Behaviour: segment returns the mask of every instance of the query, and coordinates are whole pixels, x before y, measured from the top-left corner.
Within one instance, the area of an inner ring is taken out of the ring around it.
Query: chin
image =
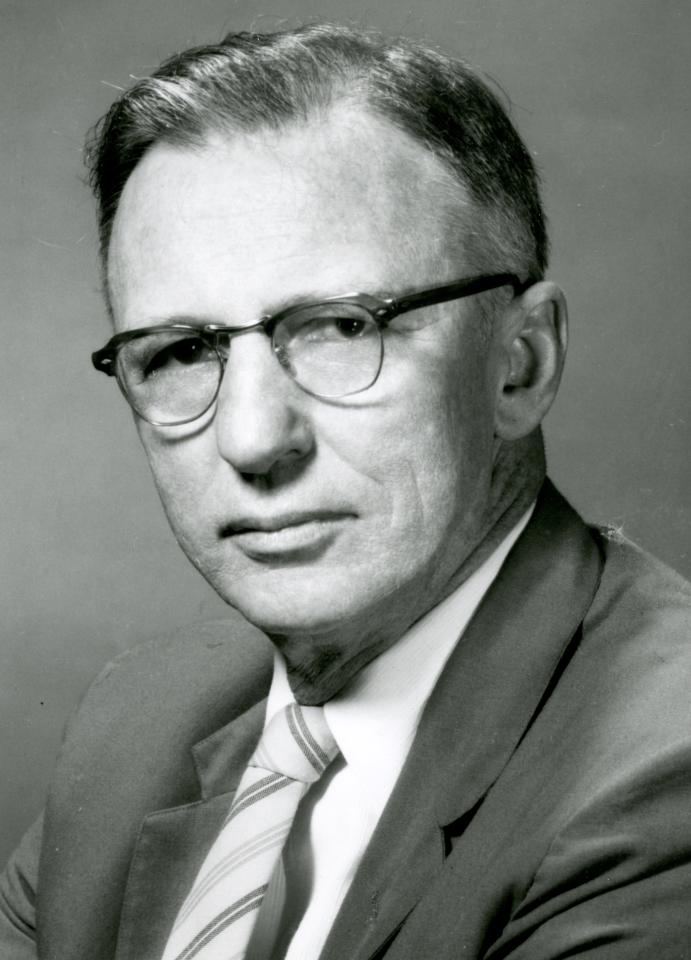
[[[249,575],[227,584],[224,577],[217,581],[209,577],[209,582],[224,600],[265,633],[278,635],[305,634],[328,634],[363,614],[363,604],[354,602],[357,593],[350,588],[345,592],[341,584],[330,582],[330,578],[316,574],[280,572],[255,576]]]
[[[260,577],[258,584],[253,577],[248,577],[230,584],[210,582],[218,594],[231,606],[236,608],[248,620],[265,633],[323,632],[333,628],[349,614],[348,605],[335,602],[333,596],[321,584],[321,589],[305,588],[304,584],[291,583],[289,578]]]

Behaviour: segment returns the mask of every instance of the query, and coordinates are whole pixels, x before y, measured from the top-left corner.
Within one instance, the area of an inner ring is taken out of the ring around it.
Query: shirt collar
[[[403,764],[415,734],[422,711],[452,651],[500,569],[509,552],[527,524],[534,509],[534,503],[494,551],[466,581],[410,628],[402,638],[364,667],[324,708],[327,721],[348,766],[360,768],[364,777],[371,769],[376,771],[376,782],[383,792],[390,792]],[[276,651],[272,684],[267,703],[266,721],[294,699],[288,682],[284,658]]]

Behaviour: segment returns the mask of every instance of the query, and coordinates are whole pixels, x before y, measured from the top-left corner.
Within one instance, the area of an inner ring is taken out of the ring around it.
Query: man
[[[688,584],[614,535],[587,528],[546,480],[540,425],[557,391],[566,345],[566,310],[560,288],[545,279],[546,240],[533,163],[498,103],[466,66],[414,45],[328,26],[271,35],[240,35],[174,58],[120,99],[99,129],[93,159],[107,297],[116,333],[93,362],[116,377],[130,404],[168,518],[184,551],[224,599],[251,623],[215,624],[131,651],[101,675],[70,726],[45,815],[9,864],[1,889],[3,957],[66,960],[287,957],[291,960],[444,957],[529,958],[691,956],[691,733]],[[283,745],[302,748],[305,776],[286,771],[276,732]]]

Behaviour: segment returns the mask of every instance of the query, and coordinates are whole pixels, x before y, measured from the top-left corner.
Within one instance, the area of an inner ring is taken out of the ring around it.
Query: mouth
[[[223,531],[223,536],[227,537],[249,557],[259,560],[276,560],[291,561],[313,559],[325,551],[342,532],[348,521],[354,519],[354,513],[326,512],[292,513],[269,517],[241,518],[226,526]]]

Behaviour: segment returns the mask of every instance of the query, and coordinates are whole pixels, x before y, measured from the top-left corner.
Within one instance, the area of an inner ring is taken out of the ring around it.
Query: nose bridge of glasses
[[[283,348],[273,343],[273,334],[276,322],[274,317],[267,315],[260,317],[257,321],[244,325],[235,325],[208,323],[203,328],[205,334],[210,335],[213,339],[216,353],[221,363],[221,378],[227,373],[227,367],[230,356],[231,341],[246,334],[255,333],[265,334],[271,343],[272,352],[279,361],[280,365],[286,367],[289,373],[292,373]],[[236,380],[236,372],[232,378]]]
[[[262,332],[271,337],[273,330],[274,322],[272,317],[267,315],[261,317],[256,321],[246,325],[232,325],[209,323],[204,325],[203,332],[213,335],[217,342],[222,338],[226,337],[230,340],[236,337],[255,332]]]
[[[254,322],[246,325],[204,324],[204,333],[210,334],[214,339],[214,345],[224,370],[227,363],[231,340],[242,335],[252,333],[264,333],[271,342],[274,355],[279,362],[292,376],[292,371],[287,350],[285,345],[275,343],[273,335],[277,323],[275,317],[268,315],[264,315]]]

